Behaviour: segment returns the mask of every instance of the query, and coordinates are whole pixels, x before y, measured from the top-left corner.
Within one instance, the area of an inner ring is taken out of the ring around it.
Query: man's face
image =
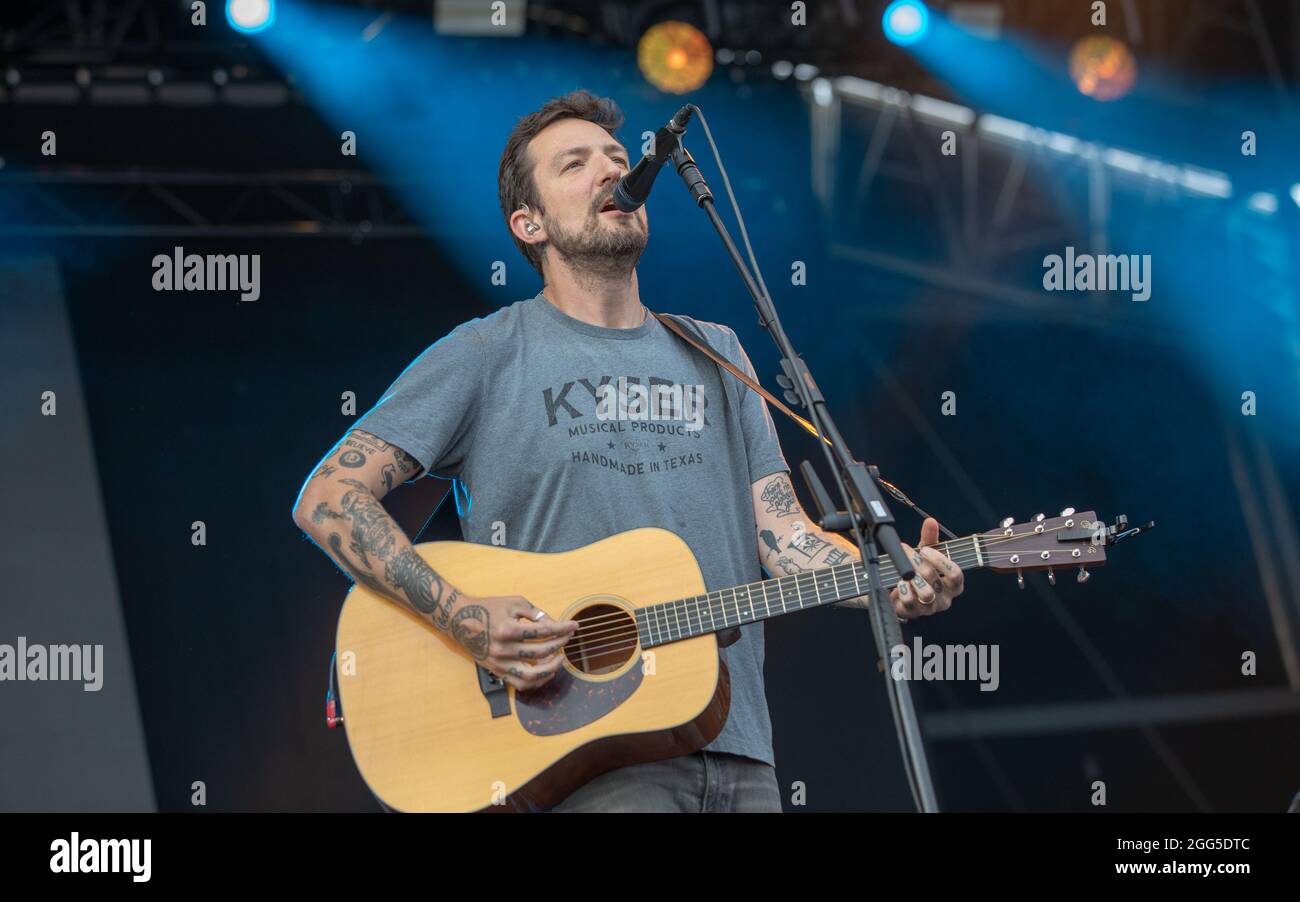
[[[630,162],[626,149],[597,124],[582,119],[566,118],[553,123],[533,137],[529,147],[535,164],[534,177],[546,213],[540,217],[549,249],[580,271],[617,276],[631,272],[648,241],[648,221],[644,206],[632,214],[601,211],[612,206],[612,192],[619,179],[629,171]]]

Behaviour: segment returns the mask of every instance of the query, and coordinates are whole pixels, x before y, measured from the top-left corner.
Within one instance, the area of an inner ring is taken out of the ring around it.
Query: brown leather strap
[[[796,422],[813,436],[821,437],[813,424],[794,412],[760,385],[743,371],[721,356],[711,348],[688,335],[684,329],[670,317],[657,312],[650,312],[665,326],[673,331],[686,341],[757,392],[769,402]],[[824,439],[829,445],[829,440]]]
[[[658,320],[685,340],[757,392],[813,435],[819,437],[829,445],[830,440],[819,435],[815,427],[809,421],[795,413],[737,367],[717,354],[712,348],[702,344],[684,331],[679,324],[666,315],[651,311]],[[876,473],[874,478],[897,498],[919,514],[924,519],[931,516],[920,508],[897,487],[883,479]],[[951,540],[958,537],[940,523],[940,528]],[[736,640],[721,642],[722,633],[719,633],[720,643],[725,646]]]

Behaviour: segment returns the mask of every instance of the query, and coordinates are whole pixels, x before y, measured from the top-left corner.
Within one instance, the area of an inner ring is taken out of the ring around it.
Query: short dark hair
[[[543,212],[534,177],[536,164],[528,152],[529,142],[540,132],[554,122],[566,118],[580,118],[601,126],[616,140],[615,131],[623,124],[624,114],[613,99],[599,97],[581,89],[549,100],[538,110],[521,118],[510,133],[499,165],[499,201],[508,229],[510,216],[524,203],[539,214]],[[544,275],[542,265],[544,249],[521,240],[511,232],[511,236],[519,250],[540,275]]]

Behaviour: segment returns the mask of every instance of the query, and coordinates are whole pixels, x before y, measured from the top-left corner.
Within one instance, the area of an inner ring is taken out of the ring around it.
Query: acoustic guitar
[[[522,595],[557,620],[575,620],[581,625],[564,648],[565,663],[547,685],[519,692],[477,664],[458,642],[404,608],[358,584],[350,590],[340,614],[336,646],[342,718],[354,760],[371,791],[390,809],[413,812],[538,811],[551,807],[600,773],[625,765],[691,753],[710,743],[721,730],[729,710],[729,676],[719,653],[718,635],[742,625],[866,595],[868,577],[857,561],[707,592],[692,550],[675,532],[640,527],[564,553],[536,553],[458,541],[422,543],[414,548],[449,583],[474,596]],[[1071,569],[1082,582],[1090,569],[1105,563],[1107,546],[1150,527],[1128,528],[1124,517],[1108,528],[1091,513],[1066,509],[1060,517],[1034,520],[940,543],[936,547],[965,570],[1017,571],[1023,588],[1023,571]],[[887,558],[879,568],[886,591],[899,580]]]

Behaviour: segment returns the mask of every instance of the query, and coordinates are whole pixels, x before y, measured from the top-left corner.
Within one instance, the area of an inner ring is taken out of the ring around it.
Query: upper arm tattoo
[[[389,453],[393,455],[397,471],[404,475],[408,474],[420,468],[419,463],[402,449],[363,430],[355,429],[342,441],[344,447],[362,456],[357,466],[364,464],[367,455]]]
[[[309,481],[316,479],[319,477],[328,477],[337,471],[337,467],[328,463],[323,463],[309,479]]]
[[[414,458],[399,447],[363,430],[354,429],[341,440],[335,451],[317,470],[309,480],[327,481],[333,475],[380,464],[377,478],[385,494],[392,491],[399,483],[413,479],[422,471],[422,465]]]

